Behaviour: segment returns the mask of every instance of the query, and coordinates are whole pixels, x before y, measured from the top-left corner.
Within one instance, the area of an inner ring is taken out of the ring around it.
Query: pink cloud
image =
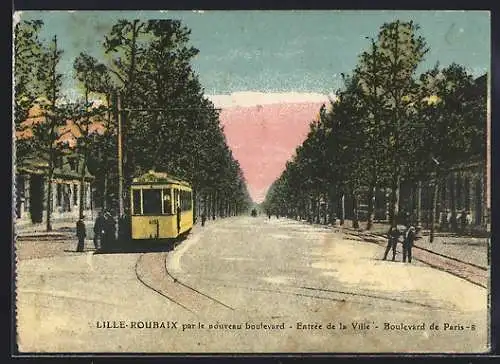
[[[221,110],[221,123],[224,127],[228,143],[235,157],[240,163],[246,179],[251,196],[255,202],[262,202],[269,187],[279,176],[284,169],[287,161],[293,156],[296,147],[304,141],[309,130],[309,124],[317,115],[322,102],[296,102],[290,103],[267,104],[248,107],[234,107]]]

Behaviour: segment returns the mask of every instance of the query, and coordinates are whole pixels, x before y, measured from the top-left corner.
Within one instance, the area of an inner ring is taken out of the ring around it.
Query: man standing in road
[[[414,242],[416,239],[416,229],[413,224],[410,224],[405,235],[405,237],[403,243],[403,262],[406,262],[406,258],[408,257],[408,263],[411,263],[412,257],[412,249]]]
[[[382,260],[386,260],[389,252],[392,248],[393,255],[392,253],[392,261],[395,261],[396,252],[397,244],[400,234],[398,229],[396,225],[396,227],[391,227],[388,233],[388,243]]]
[[[79,252],[83,252],[84,250],[84,243],[86,235],[86,227],[84,221],[83,222],[84,216],[77,221],[76,226],[76,233],[78,240],[77,248],[76,251]]]

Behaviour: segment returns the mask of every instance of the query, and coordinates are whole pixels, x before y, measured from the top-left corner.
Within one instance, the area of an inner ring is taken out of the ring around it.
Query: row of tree
[[[450,169],[458,163],[473,159],[481,160],[485,159],[486,89],[478,95],[469,95],[467,91],[474,86],[474,79],[462,66],[455,64],[443,68],[438,65],[418,76],[416,71],[429,49],[424,38],[418,35],[419,27],[412,22],[395,21],[381,25],[377,39],[370,39],[371,47],[360,55],[358,63],[350,75],[343,75],[344,85],[329,106],[321,108],[318,118],[311,123],[307,139],[297,148],[294,158],[287,163],[285,171],[271,187],[266,197],[264,208],[294,217],[319,221],[320,205],[326,208],[330,220],[339,215],[343,224],[345,197],[351,198],[354,211],[353,225],[359,227],[357,211],[360,195],[367,195],[368,211],[367,230],[373,226],[376,190],[389,190],[389,217],[392,226],[396,224],[400,209],[400,187],[402,183],[420,185],[422,181],[433,181],[433,204],[431,221],[435,221],[439,185]]]
[[[247,210],[251,202],[240,166],[232,156],[219,121],[219,112],[204,95],[198,78],[190,65],[198,50],[189,45],[190,30],[177,20],[119,20],[102,41],[104,63],[83,51],[74,61],[74,76],[78,81],[82,96],[77,101],[68,101],[62,88],[63,75],[57,70],[63,51],[59,48],[56,36],[46,45],[40,39],[41,21],[21,21],[15,25],[14,62],[15,85],[14,116],[16,131],[16,160],[19,167],[34,155],[46,161],[46,174],[49,181],[53,178],[57,157],[69,153],[76,153],[83,162],[79,164],[82,182],[88,169],[95,177],[95,185],[103,207],[114,210],[122,198],[125,214],[129,213],[128,191],[134,177],[151,170],[163,171],[192,182],[195,193],[195,203],[201,204],[207,215],[229,215]],[[119,167],[117,150],[122,150],[123,196],[118,196]],[[47,229],[51,230],[51,187],[47,191]],[[81,189],[80,215],[83,214],[83,189]],[[29,115],[35,109],[39,109],[39,115]]]

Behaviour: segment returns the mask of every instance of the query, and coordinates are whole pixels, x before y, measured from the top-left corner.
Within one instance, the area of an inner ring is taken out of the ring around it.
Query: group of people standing
[[[94,246],[96,250],[109,248],[114,243],[116,236],[116,231],[115,220],[109,211],[104,212],[100,211],[94,224],[93,230],[94,234],[93,239]],[[84,242],[87,235],[84,217],[78,220],[76,224],[76,234],[78,239],[77,252],[84,252]]]
[[[407,215],[405,215],[406,218],[403,224],[398,224],[395,226],[391,226],[388,233],[388,243],[386,249],[384,253],[383,260],[387,260],[387,256],[392,248],[392,261],[395,261],[396,253],[398,242],[402,242],[403,254],[403,262],[406,262],[408,258],[408,263],[411,263],[412,259],[412,249],[415,241],[417,237],[417,233],[415,225],[407,221],[409,220]]]

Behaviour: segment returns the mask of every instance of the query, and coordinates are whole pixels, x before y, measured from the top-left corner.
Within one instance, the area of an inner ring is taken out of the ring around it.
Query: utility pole
[[[117,101],[118,123],[118,130],[117,134],[118,142],[117,140],[118,156],[118,191],[119,197],[119,217],[122,217],[124,215],[123,192],[123,162],[122,139],[122,118],[121,97],[119,92],[117,95]]]

